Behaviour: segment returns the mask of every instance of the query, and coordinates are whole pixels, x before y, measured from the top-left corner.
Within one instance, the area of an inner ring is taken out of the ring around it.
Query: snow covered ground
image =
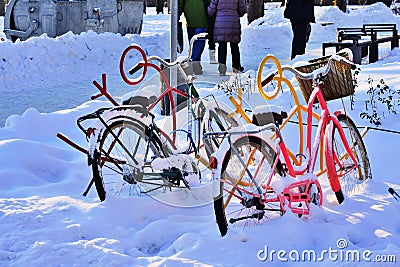
[[[388,186],[400,191],[400,182],[396,167],[400,159],[400,137],[396,134],[371,129],[364,139],[371,162],[373,178],[360,193],[346,199],[342,205],[336,206],[329,198],[329,187],[324,187],[325,198],[323,207],[315,209],[311,218],[298,219],[290,213],[257,227],[233,228],[221,239],[215,222],[212,204],[194,208],[181,208],[160,203],[151,198],[109,198],[100,204],[94,188],[85,199],[81,194],[92,176],[83,153],[72,149],[56,137],[57,132],[62,132],[82,146],[86,146],[86,139],[75,125],[78,117],[110,104],[104,99],[89,101],[91,95],[98,92],[92,84],[93,80],[101,81],[101,73],[107,73],[109,92],[118,98],[135,89],[124,84],[119,75],[118,65],[121,53],[130,43],[138,43],[151,55],[169,56],[169,15],[155,14],[155,9],[149,9],[144,18],[143,34],[130,35],[83,33],[77,36],[70,33],[54,39],[42,36],[13,44],[9,41],[0,41],[0,90],[1,94],[0,119],[4,127],[0,128],[0,266],[230,266],[278,266],[287,261],[298,264],[357,266],[375,266],[379,260],[379,266],[397,266],[393,259],[400,261],[400,206],[387,192]],[[264,17],[247,26],[245,16],[242,21],[243,32],[241,45],[242,63],[251,75],[266,54],[275,54],[284,64],[289,62],[291,36],[290,23],[282,17],[282,9],[269,7]],[[400,19],[381,3],[370,6],[351,8],[346,15],[334,7],[315,7],[317,23],[312,25],[312,32],[305,56],[296,58],[296,62],[321,55],[321,42],[335,39],[336,27],[355,26],[365,23],[396,23],[400,29]],[[365,110],[370,77],[374,88],[381,78],[393,90],[400,91],[400,48],[392,50],[384,47],[380,51],[380,59],[377,63],[361,65],[354,110],[349,110],[348,101],[346,108],[359,126],[373,126],[358,115]],[[382,123],[379,128],[400,131],[399,114],[388,114],[386,106],[378,105],[377,109]],[[294,262],[290,256],[312,250],[319,256],[316,261]],[[290,109],[290,96],[285,94],[276,101]],[[360,255],[360,260],[349,260],[345,258],[348,254]],[[341,104],[334,100],[330,105],[340,108]],[[334,25],[322,26],[321,22],[334,22]],[[202,58],[208,62],[208,54],[206,50]],[[286,132],[284,136],[290,139],[290,132]],[[207,65],[209,71],[215,67]],[[394,102],[399,112],[398,102]]]

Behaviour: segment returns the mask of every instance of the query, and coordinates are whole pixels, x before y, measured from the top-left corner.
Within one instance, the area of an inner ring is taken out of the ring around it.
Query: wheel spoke
[[[344,132],[344,136],[351,150],[348,152],[339,134],[339,132],[334,126],[332,141],[333,154],[331,160],[333,160],[334,170],[328,171],[328,176],[332,177],[336,176],[340,182],[342,190],[345,194],[350,195],[354,194],[360,187],[356,186],[362,183],[371,177],[370,167],[368,158],[364,143],[360,134],[353,121],[345,115],[339,115],[338,120],[342,127]],[[355,156],[356,162],[354,162],[351,156]],[[328,162],[330,159],[326,158]],[[335,178],[329,178],[334,180]]]
[[[226,233],[227,223],[236,226],[245,227],[262,223],[270,219],[282,214],[282,208],[278,199],[275,193],[259,193],[266,189],[265,181],[273,177],[271,170],[275,157],[275,152],[268,143],[256,137],[249,136],[240,138],[232,145],[237,149],[227,153],[228,158],[224,160],[224,166],[222,166],[221,193],[222,201],[216,200],[214,207],[216,214],[217,223],[223,236]],[[271,196],[268,201],[264,199],[266,195]]]
[[[93,167],[93,176],[101,180],[96,185],[96,189],[101,190],[102,186],[105,192],[117,196],[130,196],[134,195],[141,196],[143,192],[150,191],[154,194],[166,183],[163,179],[150,181],[143,180],[143,169],[148,167],[151,162],[145,162],[144,156],[147,145],[149,145],[149,158],[159,157],[163,153],[161,149],[157,144],[157,139],[156,135],[152,140],[146,138],[145,126],[139,122],[127,120],[120,120],[113,123],[106,128],[101,138],[98,146],[101,153],[98,162],[99,166],[97,168]],[[98,185],[102,185],[99,189]]]

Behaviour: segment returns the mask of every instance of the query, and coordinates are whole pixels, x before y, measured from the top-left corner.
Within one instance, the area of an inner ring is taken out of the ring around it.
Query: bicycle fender
[[[95,122],[91,128],[92,130],[89,136],[88,163],[90,166],[93,161],[95,151],[99,151],[100,142],[106,129],[113,123],[119,120],[137,120],[147,126],[150,126],[152,122],[152,118],[148,112],[143,107],[137,106],[120,106],[104,111],[99,117],[99,119]]]
[[[327,126],[326,128],[326,132],[325,137],[326,135],[324,147],[325,149],[325,154],[327,158],[329,154],[333,154],[332,139],[333,137],[332,132],[333,134],[333,128],[334,124],[332,120],[331,120]],[[330,171],[331,173],[335,173],[335,166],[327,164],[328,173],[328,178],[332,191],[336,193],[341,192],[341,186],[339,181],[337,177],[332,177],[329,175]]]

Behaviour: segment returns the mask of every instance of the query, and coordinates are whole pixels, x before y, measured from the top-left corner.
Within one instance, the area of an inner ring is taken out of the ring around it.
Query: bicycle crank
[[[261,201],[259,197],[253,197],[249,199],[243,198],[241,202],[242,204],[243,205],[247,207],[245,208],[252,208],[250,207],[255,206],[257,210],[262,210],[266,207],[265,206]]]
[[[132,170],[131,170],[125,165],[123,165],[123,170],[122,174],[123,176],[123,180],[127,182],[129,184],[136,184],[138,180],[139,181],[142,181],[143,177],[143,172],[141,172],[135,168]]]

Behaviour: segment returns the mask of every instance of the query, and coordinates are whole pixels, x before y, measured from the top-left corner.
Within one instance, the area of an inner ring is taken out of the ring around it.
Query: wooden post
[[[5,1],[4,0],[0,0],[0,16],[4,16],[5,14]]]
[[[264,1],[262,0],[247,0],[247,8],[248,24],[249,24],[256,19],[264,16]]]

